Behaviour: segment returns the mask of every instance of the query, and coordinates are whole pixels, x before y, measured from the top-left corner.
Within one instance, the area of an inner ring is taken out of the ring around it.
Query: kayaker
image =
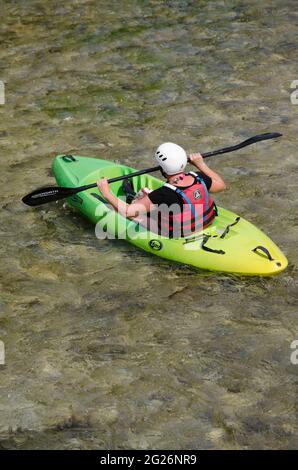
[[[209,193],[217,193],[223,191],[226,187],[222,178],[215,172],[208,167],[200,153],[193,153],[188,156],[183,148],[173,143],[163,143],[156,150],[155,157],[161,169],[162,174],[166,180],[165,184],[130,204],[116,197],[111,191],[107,179],[103,178],[97,182],[98,188],[105,199],[112,205],[114,209],[127,218],[136,219],[141,223],[148,222],[148,215],[150,221],[154,220],[157,225],[157,232],[164,236],[171,237],[185,236],[201,230],[211,224],[216,215],[216,207]],[[188,160],[199,171],[186,173],[184,171]]]

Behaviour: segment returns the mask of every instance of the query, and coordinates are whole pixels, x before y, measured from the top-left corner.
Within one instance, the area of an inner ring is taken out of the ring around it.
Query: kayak
[[[104,199],[97,188],[91,188],[67,198],[68,203],[96,225],[96,234],[99,234],[98,238],[123,238],[132,244],[150,253],[172,261],[207,270],[248,275],[271,275],[279,273],[287,267],[288,261],[276,244],[258,228],[243,218],[234,213],[218,206],[218,213],[211,225],[202,231],[183,238],[167,238],[149,230],[136,221],[126,219],[111,208]],[[73,155],[58,155],[53,161],[53,171],[58,185],[64,187],[76,187],[93,183],[102,177],[111,178],[135,172],[133,168],[100,159]],[[145,187],[152,190],[156,189],[163,184],[161,180],[148,174],[130,178],[136,193]],[[110,184],[111,190],[117,197],[125,196],[122,187],[122,180]]]

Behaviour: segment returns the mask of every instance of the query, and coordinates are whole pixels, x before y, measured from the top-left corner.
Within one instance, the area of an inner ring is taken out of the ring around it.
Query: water
[[[297,338],[297,154],[297,106],[290,103],[291,82],[297,78],[296,47],[298,15],[295,1],[167,1],[65,1],[2,1],[0,75],[6,87],[6,104],[0,107],[1,256],[0,339],[5,343],[6,365],[0,367],[0,447],[21,449],[172,448],[184,449],[297,448],[297,366],[290,363],[291,342]],[[54,183],[50,171],[53,156],[63,152],[105,158],[140,168],[151,166],[154,148],[163,141],[175,141],[190,151],[206,151],[238,142],[254,134],[277,130],[285,135],[279,142],[264,142],[230,155],[215,157],[208,163],[225,178],[229,190],[215,198],[219,204],[245,216],[271,236],[290,259],[289,269],[275,278],[246,278],[196,271],[148,255],[121,241],[97,241],[92,226],[61,203],[31,209],[22,205],[19,198],[40,185]]]

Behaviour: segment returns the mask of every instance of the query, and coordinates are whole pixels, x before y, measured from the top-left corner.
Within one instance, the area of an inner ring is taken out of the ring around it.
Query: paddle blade
[[[213,156],[227,153],[239,150],[245,147],[264,140],[267,140],[280,137],[283,135],[280,133],[274,132],[276,133],[265,133],[257,135],[247,139],[244,141],[236,145],[223,148],[213,151],[205,153],[202,154],[203,158],[207,158]]]
[[[246,140],[239,144],[239,147],[244,147],[260,141],[267,140],[280,137],[283,135],[280,133],[275,132],[273,133],[265,133],[257,135]]]
[[[33,206],[37,206],[46,203],[63,199],[77,193],[79,188],[68,188],[53,186],[46,187],[40,188],[23,197],[22,200],[26,205]]]

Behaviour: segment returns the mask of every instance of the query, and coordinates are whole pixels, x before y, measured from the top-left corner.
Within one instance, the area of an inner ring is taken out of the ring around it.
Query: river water
[[[5,345],[5,365],[0,365],[0,448],[11,449],[129,449],[182,449],[297,448],[297,365],[291,364],[291,342],[298,339],[297,324],[297,126],[298,106],[290,102],[291,84],[297,77],[297,2],[293,0],[207,1],[105,1],[85,0],[69,1],[1,0],[0,48],[0,79],[5,83],[5,104],[0,106],[1,256],[0,339]],[[219,204],[237,212],[263,229],[289,257],[289,268],[274,278],[248,278],[198,271],[147,255],[122,241],[97,241],[93,227],[61,202],[32,209],[19,202],[22,196],[38,186],[54,183],[50,168],[55,154],[62,153],[96,156],[142,169],[152,165],[154,148],[163,141],[175,141],[190,151],[206,151],[238,142],[252,135],[269,131],[283,132],[283,139],[262,143],[209,161],[211,167],[224,177],[229,189],[215,198]]]

